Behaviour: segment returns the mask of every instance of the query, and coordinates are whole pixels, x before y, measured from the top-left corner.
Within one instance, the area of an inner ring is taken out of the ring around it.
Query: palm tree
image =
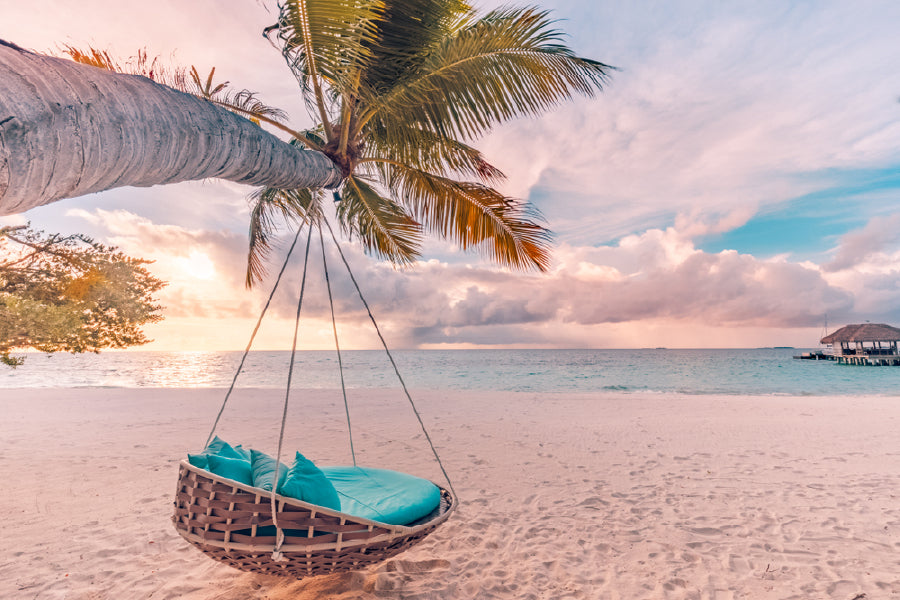
[[[576,56],[565,44],[547,13],[531,8],[502,8],[479,17],[468,3],[462,0],[284,0],[277,22],[265,32],[280,49],[312,112],[318,117],[318,126],[295,137],[295,142],[330,157],[345,176],[334,196],[340,223],[351,236],[357,236],[368,251],[403,265],[417,258],[423,229],[452,240],[464,248],[477,247],[498,263],[509,267],[547,269],[549,232],[536,222],[537,213],[524,202],[506,197],[493,187],[505,177],[467,142],[487,132],[492,126],[521,115],[539,114],[578,93],[590,96],[606,82],[610,66]],[[261,275],[274,215],[307,220],[321,215],[324,193],[319,189],[278,190],[270,186],[254,194],[248,284]]]
[[[611,68],[599,62],[578,57],[568,48],[547,13],[531,8],[504,8],[480,16],[463,0],[287,0],[280,4],[278,21],[264,32],[282,53],[318,125],[300,132],[286,125],[283,114],[258,102],[248,91],[233,93],[192,71],[190,79],[178,71],[164,82],[201,97],[205,103],[139,78],[122,80],[113,61],[104,53],[69,51],[74,60],[103,68],[109,104],[127,104],[126,116],[90,113],[74,119],[78,130],[83,119],[106,128],[96,135],[119,144],[108,155],[85,151],[77,160],[100,173],[86,185],[80,175],[60,193],[36,176],[22,185],[9,184],[4,197],[3,149],[0,145],[0,213],[21,210],[57,199],[122,185],[146,185],[214,176],[263,185],[252,197],[248,286],[265,274],[264,260],[279,219],[311,222],[324,217],[327,194],[322,190],[333,187],[338,219],[347,233],[358,238],[368,251],[399,264],[411,263],[418,255],[425,230],[455,241],[464,249],[478,247],[502,266],[547,269],[549,232],[538,223],[539,214],[525,202],[506,197],[494,188],[505,176],[468,143],[500,123],[522,115],[540,114],[578,93],[589,96],[601,89]],[[217,106],[277,128],[291,137],[290,145],[282,143],[252,123],[229,116]],[[174,156],[158,151],[160,131],[172,133],[169,144],[184,167],[173,173],[161,167],[170,166]],[[219,127],[218,119],[235,129],[216,147],[204,134]],[[123,120],[140,122],[139,142],[121,135]],[[4,117],[3,96],[0,92],[0,143],[8,143]],[[181,137],[189,127],[200,133],[201,140],[184,143]],[[55,129],[68,125],[67,114],[50,117]],[[257,169],[270,159],[282,161],[263,175]],[[24,141],[19,146],[44,149],[54,144]],[[218,157],[225,149],[232,158],[227,167],[220,167]],[[185,126],[183,121],[202,114],[208,122]],[[150,91],[167,97],[152,96],[144,113],[138,108]],[[64,80],[82,76],[70,62]],[[8,58],[0,54],[0,87],[5,86],[3,64]],[[30,170],[9,160],[10,173]],[[65,87],[51,77],[53,94]],[[265,147],[266,158],[257,160],[257,146]],[[133,92],[123,103],[121,87]],[[47,167],[31,167],[43,177]],[[56,72],[63,70],[59,60],[51,65]],[[142,143],[149,147],[139,152],[132,149]],[[29,76],[42,67],[29,65]],[[170,103],[165,112],[158,110],[160,103]],[[89,86],[73,85],[79,94]],[[246,141],[251,147],[232,147]]]

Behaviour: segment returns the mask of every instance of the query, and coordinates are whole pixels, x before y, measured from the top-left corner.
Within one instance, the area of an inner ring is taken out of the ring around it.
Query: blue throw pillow
[[[209,470],[208,455],[204,454],[188,454],[188,460],[190,464],[201,469],[205,470]]]
[[[250,449],[253,486],[268,491],[275,489],[279,489],[286,478],[288,473],[288,467],[283,463],[279,463],[278,474],[278,486],[273,485],[274,481],[276,464],[276,459],[264,453]]]
[[[236,452],[245,460],[251,460],[250,450],[244,448],[239,444],[231,448]]]
[[[217,436],[212,440],[204,450],[202,454],[217,455],[228,458],[250,460],[250,453],[239,445],[235,447],[232,446]]]
[[[333,485],[315,465],[315,464],[297,451],[294,463],[287,473],[287,477],[278,489],[280,494],[289,497],[337,511],[341,510],[340,499]]]
[[[207,456],[208,464],[208,470],[217,475],[247,485],[253,486],[253,477],[250,462],[246,460],[242,459],[224,457],[216,454],[211,454]]]

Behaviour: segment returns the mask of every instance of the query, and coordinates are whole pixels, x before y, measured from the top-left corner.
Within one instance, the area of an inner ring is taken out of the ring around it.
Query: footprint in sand
[[[386,563],[377,570],[384,572],[411,573],[410,574],[424,573],[432,571],[449,569],[451,564],[449,560],[435,559],[418,561],[400,560],[393,560]]]
[[[728,568],[731,572],[743,575],[745,575],[751,572],[751,566],[747,559],[738,555],[730,555],[728,562]]]
[[[693,533],[701,535],[721,535],[722,533],[721,529],[717,528],[709,527],[700,527],[696,528],[690,528],[689,530]]]
[[[611,504],[609,502],[597,496],[593,496],[582,501],[577,505],[584,507],[592,509],[599,510],[603,507],[609,506]]]

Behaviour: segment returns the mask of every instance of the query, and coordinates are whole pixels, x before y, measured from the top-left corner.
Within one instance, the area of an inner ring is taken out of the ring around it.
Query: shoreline
[[[0,405],[7,417],[0,425],[0,465],[9,501],[1,508],[6,542],[0,552],[0,596],[14,598],[329,598],[357,599],[392,598],[830,598],[848,600],[861,593],[872,599],[900,594],[900,403],[888,396],[750,396],[705,394],[480,392],[419,390],[413,395],[462,501],[458,512],[420,545],[377,567],[360,572],[296,581],[246,574],[207,559],[177,536],[169,520],[179,459],[203,443],[222,399],[221,388],[31,388],[0,391]],[[407,403],[395,390],[373,389],[350,401],[359,463],[401,470],[442,481]],[[347,462],[346,429],[339,389],[294,391],[285,448],[299,450],[321,465]],[[224,439],[268,450],[277,438],[283,390],[236,389],[218,432]]]
[[[833,400],[843,398],[872,398],[889,399],[900,398],[900,390],[854,394],[840,393],[827,394],[811,392],[794,393],[790,392],[765,392],[751,393],[735,391],[687,391],[628,389],[562,390],[487,390],[480,389],[414,387],[407,385],[415,402],[418,395],[429,396],[444,394],[451,395],[476,395],[535,396],[595,398],[602,397],[643,397],[706,398],[710,397],[733,398],[788,398]],[[155,386],[73,385],[64,387],[50,386],[0,387],[0,401],[7,395],[26,394],[65,391],[84,392],[95,391],[157,393],[163,394],[189,392],[220,394],[223,398],[228,386]],[[397,384],[380,387],[346,385],[349,393],[374,392],[381,394],[402,393],[402,388]],[[273,386],[260,386],[234,387],[234,393],[263,393],[284,395],[285,385]],[[291,387],[291,394],[316,393],[341,393],[338,387],[305,387],[301,385]]]

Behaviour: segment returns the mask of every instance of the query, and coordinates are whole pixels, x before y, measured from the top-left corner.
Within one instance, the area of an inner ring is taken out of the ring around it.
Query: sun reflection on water
[[[146,370],[138,385],[149,387],[209,387],[221,384],[222,371],[228,367],[226,358],[221,352],[203,351],[185,351],[181,352],[169,352],[154,357],[151,361],[147,361]]]

